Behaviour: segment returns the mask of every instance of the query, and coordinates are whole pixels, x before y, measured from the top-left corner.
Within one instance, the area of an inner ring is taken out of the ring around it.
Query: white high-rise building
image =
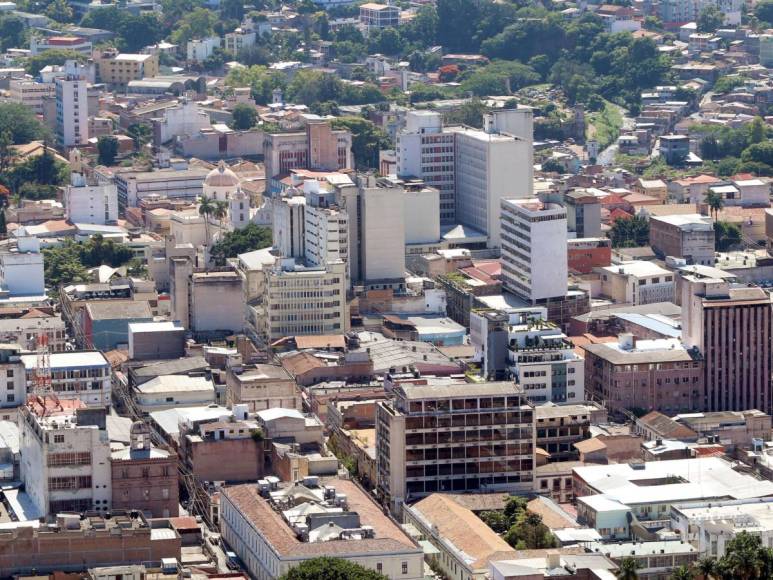
[[[404,286],[405,274],[405,189],[401,186],[392,186],[388,183],[376,182],[361,187],[359,191],[361,218],[361,274],[365,285],[372,289],[389,288],[399,289]]]
[[[99,184],[95,183],[88,183],[82,173],[71,173],[71,184],[65,188],[65,213],[67,220],[73,223],[80,223],[102,225],[116,223],[118,218],[118,198],[116,185],[112,183]]]
[[[36,297],[45,295],[44,269],[44,261],[40,249],[40,240],[35,237],[26,235],[26,229],[23,227],[16,231],[16,244],[8,245],[0,254],[0,294],[6,297],[36,296]]]
[[[528,199],[501,199],[501,212],[502,250],[501,255],[503,283],[506,289],[521,297],[534,303],[548,299],[566,296],[568,283],[567,246],[567,216],[565,208],[556,204],[543,204],[537,197]]]
[[[461,126],[443,127],[441,116],[436,112],[418,111],[409,113],[406,118],[406,128],[398,135],[396,149],[398,177],[420,177],[428,185],[440,190],[440,218],[443,223],[460,223],[488,235],[490,247],[500,247],[499,206],[503,198],[531,198],[533,189],[533,114],[529,107],[486,113],[482,130]]]
[[[305,256],[305,219],[306,199],[299,190],[292,188],[286,191],[287,195],[271,200],[272,216],[273,247],[279,256],[284,257],[301,258]]]
[[[347,213],[336,205],[334,192],[320,192],[319,182],[315,180],[307,180],[304,184],[304,189],[306,193],[305,218],[305,260],[309,266],[323,266],[334,261],[342,261],[348,264],[349,229]]]
[[[71,147],[85,144],[88,139],[88,82],[85,78],[80,76],[69,75],[56,81],[56,113],[57,141],[61,147]]]

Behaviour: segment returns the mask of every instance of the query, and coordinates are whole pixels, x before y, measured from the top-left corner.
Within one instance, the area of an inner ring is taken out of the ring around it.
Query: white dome
[[[216,168],[209,172],[204,181],[204,185],[215,187],[235,187],[239,185],[240,180],[236,174],[221,160]]]

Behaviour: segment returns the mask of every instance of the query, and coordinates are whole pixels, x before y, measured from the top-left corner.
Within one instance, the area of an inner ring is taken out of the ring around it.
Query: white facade
[[[410,189],[404,193],[405,242],[407,245],[416,244],[437,243],[440,239],[440,230],[441,212],[439,208],[441,204],[441,192],[433,187],[426,187],[416,191]]]
[[[252,31],[248,31],[238,27],[235,31],[225,34],[224,39],[224,49],[235,56],[245,48],[248,48],[254,46],[256,42],[256,32]]]
[[[290,191],[297,194],[271,200],[272,208],[272,219],[273,245],[279,256],[289,258],[289,257],[298,258],[303,257],[305,253],[305,220],[306,198],[296,190]]]
[[[65,213],[67,220],[73,223],[81,223],[101,225],[116,223],[118,218],[118,207],[117,188],[113,183],[89,185],[81,174],[73,173],[71,178],[72,184],[65,188]]]
[[[52,83],[39,83],[34,81],[18,79],[11,79],[9,83],[9,101],[22,104],[32,109],[35,114],[42,115],[44,111],[43,108],[43,102],[45,98],[54,96],[55,92],[55,85]]]
[[[111,366],[100,351],[69,351],[50,354],[51,378],[51,388],[60,400],[79,400],[87,405],[94,405],[103,406],[111,404]],[[22,362],[25,368],[28,388],[33,388],[38,361],[37,354],[21,355]]]
[[[204,111],[199,109],[196,103],[192,101],[185,101],[176,106],[165,109],[163,118],[156,123],[157,138],[160,143],[165,143],[179,136],[190,136],[197,135],[203,129],[207,129],[211,128],[211,122],[208,114]]]
[[[29,237],[19,237],[16,247],[10,247],[0,253],[0,291],[8,292],[11,297],[22,296],[40,296],[45,294],[44,269],[43,257],[40,251],[40,243],[37,238]]]
[[[567,218],[565,208],[555,205],[544,205],[536,198],[530,199],[504,199],[501,203],[502,243],[502,275],[504,286],[510,291],[523,298],[534,302],[545,299],[565,296],[568,284],[567,239]]]
[[[107,432],[95,425],[79,425],[73,413],[54,411],[43,418],[23,406],[19,416],[20,446],[21,459],[20,466],[21,479],[25,486],[25,491],[41,516],[53,516],[64,511],[76,511],[95,510],[106,512],[110,510],[112,493],[111,478],[110,445]],[[49,400],[48,404],[54,407],[54,403]]]
[[[377,286],[381,283],[387,284],[405,278],[405,193],[402,187],[377,187],[365,187],[360,190],[360,202],[362,221],[361,233],[362,237],[362,272],[365,283]]]
[[[349,229],[347,212],[337,208],[321,207],[310,204],[307,198],[307,203],[305,207],[305,261],[312,266],[323,266],[331,262],[338,261],[348,262],[348,249],[349,245],[348,236]]]
[[[219,48],[222,40],[218,37],[210,37],[203,39],[197,39],[188,41],[186,48],[187,60],[192,61],[201,62],[213,54],[215,48]]]
[[[626,303],[638,305],[673,301],[675,285],[673,273],[649,261],[635,261],[622,264],[601,268],[601,293],[619,303]]]
[[[147,413],[177,407],[205,406],[215,402],[215,390],[211,381],[205,377],[190,377],[186,375],[165,375],[156,377],[140,385],[135,386],[137,403],[143,411]]]
[[[27,388],[25,370],[19,355],[23,347],[15,344],[4,344],[0,346],[0,408],[11,408],[20,406],[26,402]]]
[[[69,147],[81,145],[87,143],[89,137],[88,82],[85,78],[73,76],[67,76],[56,81],[56,111],[57,139],[60,147]]]

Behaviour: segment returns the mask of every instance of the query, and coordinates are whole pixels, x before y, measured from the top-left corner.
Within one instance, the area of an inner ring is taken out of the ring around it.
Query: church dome
[[[236,174],[221,160],[216,168],[209,172],[205,179],[204,184],[211,187],[235,187],[239,185],[240,180]]]

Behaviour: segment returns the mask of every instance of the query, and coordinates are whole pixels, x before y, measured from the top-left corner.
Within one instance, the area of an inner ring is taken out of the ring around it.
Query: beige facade
[[[280,366],[275,365],[259,364],[259,365],[229,368],[226,377],[226,387],[227,405],[231,407],[236,404],[248,404],[250,413],[277,407],[301,410],[301,402],[300,393],[292,377]]]
[[[675,284],[673,273],[651,262],[645,261],[635,261],[622,264],[601,268],[599,270],[601,277],[601,294],[611,299],[617,303],[639,305],[673,301]]]
[[[159,72],[159,62],[158,55],[138,54],[103,54],[97,61],[100,78],[102,82],[113,85],[125,86],[131,81],[155,77]]]
[[[708,217],[696,214],[681,215],[654,216],[650,218],[650,243],[654,251],[662,257],[670,256],[685,259],[692,264],[713,266],[715,261],[715,235],[712,220]]]
[[[333,130],[328,121],[308,121],[304,132],[267,134],[264,147],[265,173],[267,180],[277,175],[287,173],[292,169],[311,169],[329,171],[353,168],[353,158],[351,153],[352,135],[348,130]]]

